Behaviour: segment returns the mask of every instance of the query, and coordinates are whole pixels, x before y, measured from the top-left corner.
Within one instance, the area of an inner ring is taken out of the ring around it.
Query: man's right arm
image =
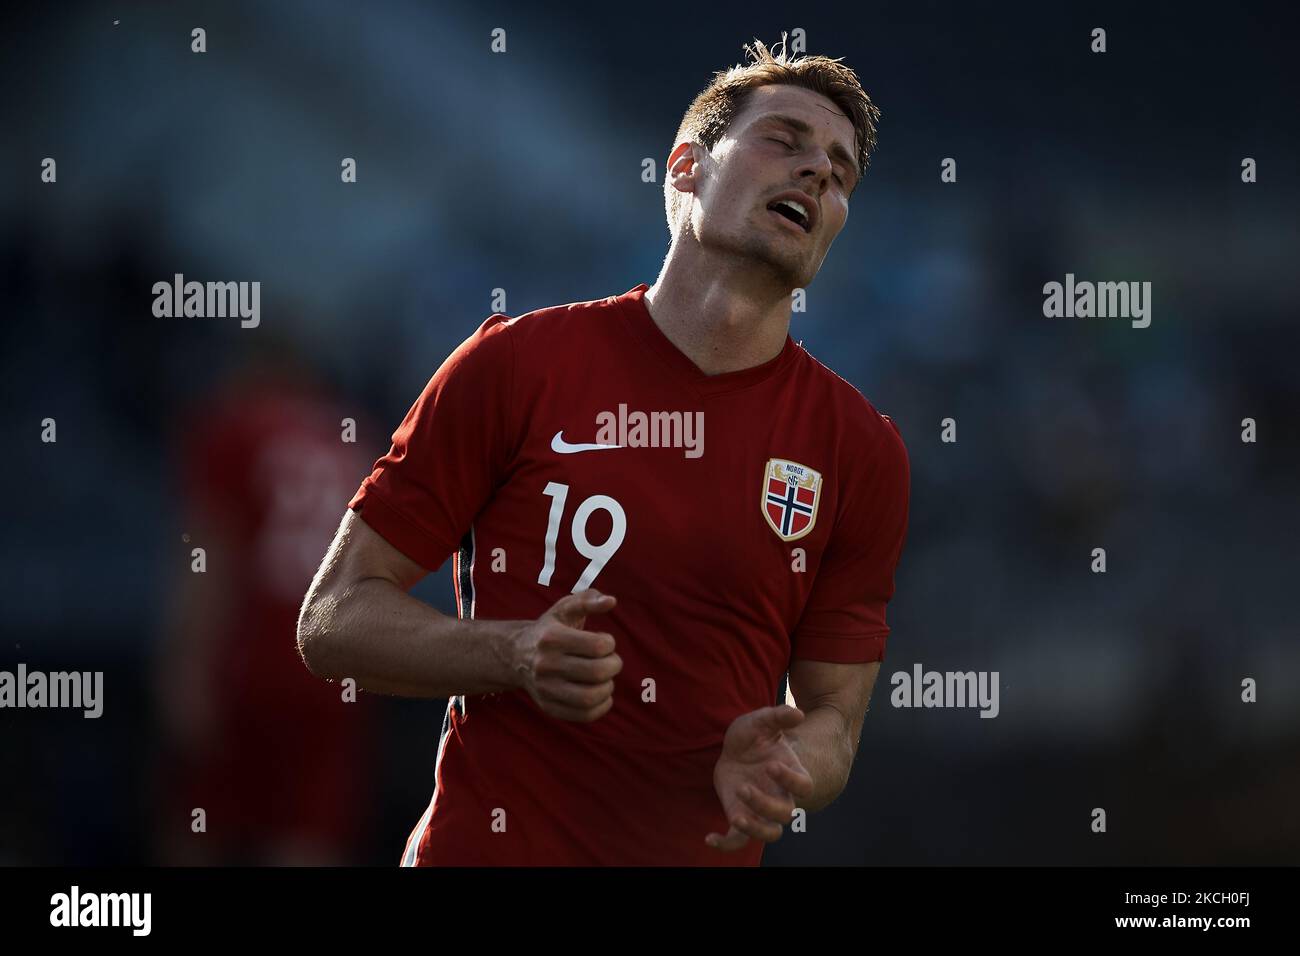
[[[299,615],[297,631],[298,650],[310,672],[331,681],[352,677],[359,688],[376,693],[432,698],[526,689],[544,712],[564,720],[587,721],[598,719],[612,706],[613,677],[622,669],[611,634],[581,630],[587,615],[611,611],[615,599],[592,590],[566,596],[535,621],[463,620],[447,616],[406,592],[429,572],[397,549],[349,508],[309,588]]]

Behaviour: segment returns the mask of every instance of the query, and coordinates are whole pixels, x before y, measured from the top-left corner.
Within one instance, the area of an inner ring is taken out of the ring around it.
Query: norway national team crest
[[[798,463],[781,459],[769,459],[765,468],[761,504],[764,517],[771,528],[782,540],[789,541],[803,537],[813,529],[819,504],[822,479],[821,473]]]

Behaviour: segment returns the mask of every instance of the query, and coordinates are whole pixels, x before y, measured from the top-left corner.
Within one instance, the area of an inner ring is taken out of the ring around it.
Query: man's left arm
[[[835,526],[792,641],[787,696],[796,704],[765,707],[739,716],[729,725],[714,773],[714,785],[730,825],[727,834],[708,833],[706,843],[721,850],[739,850],[750,838],[771,842],[779,838],[794,809],[818,810],[830,804],[846,786],[889,632],[884,610],[894,591],[894,575],[906,533],[909,491],[909,465],[898,426],[885,416],[878,416],[873,427],[848,444],[859,456],[843,469],[845,480]]]
[[[801,724],[785,733],[791,747],[813,782],[813,794],[800,802],[802,809],[813,812],[823,809],[836,799],[846,786],[859,744],[865,716],[880,667],[880,662],[847,664],[795,659],[790,663],[786,704],[799,708],[806,716]]]
[[[734,851],[744,847],[751,838],[770,843],[778,839],[798,808],[810,813],[825,807],[845,788],[857,748],[864,719],[880,663],[834,663],[795,658],[790,665],[787,700],[798,701],[799,706],[777,705],[740,715],[728,728],[714,773],[714,784],[730,825],[726,834],[708,833],[706,843],[718,850]]]
[[[866,420],[872,425],[850,446],[860,454],[843,467],[847,478],[841,490],[840,514],[793,641],[786,700],[805,714],[804,720],[786,731],[792,747],[813,782],[815,791],[801,803],[809,812],[828,806],[846,787],[889,631],[884,611],[894,591],[894,577],[906,533],[910,478],[907,452],[894,420],[872,411]]]

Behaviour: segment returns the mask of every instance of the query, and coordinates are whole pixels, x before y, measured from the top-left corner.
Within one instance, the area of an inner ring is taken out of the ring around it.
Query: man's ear
[[[676,146],[668,158],[666,175],[670,184],[680,192],[694,193],[697,179],[698,167],[696,160],[696,144],[689,141],[684,141]]]

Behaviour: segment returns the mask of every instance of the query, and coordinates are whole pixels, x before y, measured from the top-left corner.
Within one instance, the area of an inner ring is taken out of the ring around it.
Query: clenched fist
[[[613,705],[614,676],[622,670],[622,661],[615,652],[615,641],[611,633],[583,631],[586,616],[609,612],[615,605],[616,599],[592,589],[563,597],[534,622],[529,623],[514,635],[512,654],[512,670],[519,686],[526,690],[544,713],[557,718],[580,722],[592,722],[604,715]]]

